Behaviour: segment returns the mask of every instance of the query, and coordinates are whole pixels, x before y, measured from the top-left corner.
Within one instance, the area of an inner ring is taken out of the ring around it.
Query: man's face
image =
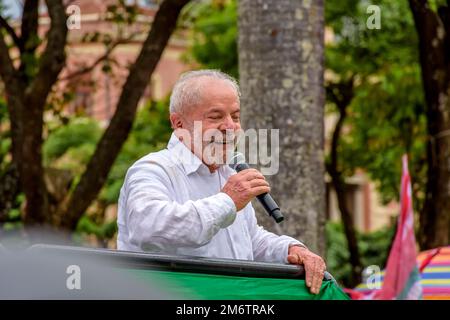
[[[240,120],[240,105],[234,89],[230,84],[221,80],[208,78],[202,85],[200,102],[195,106],[187,106],[182,113],[175,116],[181,123],[182,128],[187,130],[193,135],[190,148],[205,164],[214,169],[220,165],[226,163],[226,156],[233,152],[235,146],[237,132],[241,129]],[[174,122],[171,115],[172,125]]]

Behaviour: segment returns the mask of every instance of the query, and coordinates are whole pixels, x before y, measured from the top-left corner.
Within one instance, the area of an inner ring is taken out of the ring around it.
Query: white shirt
[[[238,212],[233,201],[227,194],[220,192],[229,177],[236,172],[228,166],[222,166],[212,174],[208,167],[172,134],[167,149],[145,156],[132,165],[127,172],[120,194],[118,206],[118,233],[117,246],[119,250],[140,251],[218,258],[225,258],[287,263],[288,246],[292,244],[302,245],[299,241],[287,236],[278,236],[265,230],[257,224],[254,210],[251,203]]]

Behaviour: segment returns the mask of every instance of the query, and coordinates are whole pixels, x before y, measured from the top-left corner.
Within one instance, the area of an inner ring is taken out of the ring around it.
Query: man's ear
[[[181,116],[177,113],[171,113],[170,116],[170,120],[172,129],[176,130],[177,129],[183,128],[183,124]]]

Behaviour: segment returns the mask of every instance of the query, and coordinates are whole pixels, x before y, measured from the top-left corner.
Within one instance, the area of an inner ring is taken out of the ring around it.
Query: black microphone
[[[284,216],[283,216],[279,207],[273,199],[269,193],[264,193],[257,196],[257,198],[269,215],[278,223],[284,220]],[[251,168],[245,161],[245,157],[240,153],[236,152],[233,156],[230,162],[229,166],[237,172]]]

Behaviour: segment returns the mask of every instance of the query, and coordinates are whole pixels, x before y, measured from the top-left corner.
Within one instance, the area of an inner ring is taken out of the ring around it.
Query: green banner
[[[298,279],[266,278],[220,275],[199,273],[177,272],[129,269],[130,272],[142,281],[147,281],[151,286],[157,285],[181,299],[228,300],[349,300],[349,298],[338,286],[333,280],[325,280],[318,295],[311,294],[306,286],[305,281]]]

